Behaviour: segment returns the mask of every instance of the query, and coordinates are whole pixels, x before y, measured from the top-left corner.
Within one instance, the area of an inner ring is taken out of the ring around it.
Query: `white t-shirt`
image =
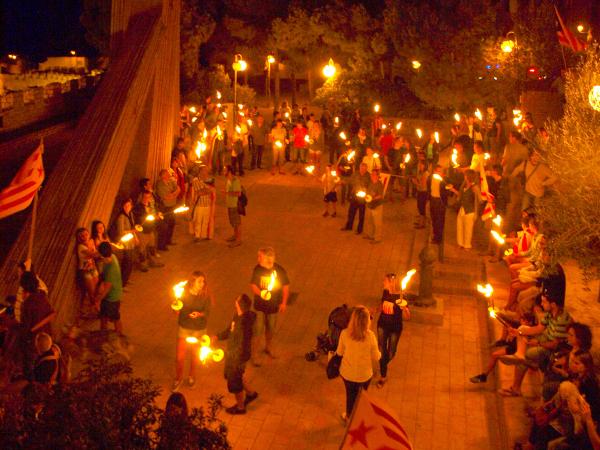
[[[364,382],[369,380],[373,375],[373,364],[381,358],[381,354],[378,348],[377,339],[373,331],[368,330],[367,335],[364,341],[360,341],[352,340],[346,329],[341,332],[337,350],[337,354],[343,356],[339,374],[345,379],[354,382]]]

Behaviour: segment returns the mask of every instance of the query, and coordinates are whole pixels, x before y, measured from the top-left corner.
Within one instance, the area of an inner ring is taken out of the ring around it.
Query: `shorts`
[[[97,268],[92,268],[94,269],[80,269],[79,272],[79,276],[81,280],[85,280],[89,279],[98,278],[99,274]]]
[[[239,393],[243,391],[243,379],[245,371],[245,363],[241,363],[231,367],[225,366],[225,377],[227,381],[227,387],[229,393],[235,394]]]
[[[188,337],[194,337],[200,340],[203,336],[207,334],[207,330],[206,329],[202,330],[197,330],[187,329],[180,326],[178,328],[178,333],[177,337],[180,338],[184,339]]]
[[[231,208],[228,207],[228,216],[230,224],[233,227],[239,226],[241,224],[241,220],[238,209],[237,207]]]
[[[306,148],[292,146],[291,149],[291,153],[290,157],[291,161],[296,162],[305,162],[306,158]]]
[[[103,299],[100,306],[100,315],[99,313],[100,318],[104,318],[112,321],[116,321],[120,320],[120,301],[110,301]]]
[[[273,153],[273,159],[272,164],[273,166],[277,165],[281,165],[285,164],[285,148],[279,148],[275,146],[272,147]]]
[[[254,325],[253,336],[261,336],[267,329],[271,335],[275,332],[277,321],[277,313],[265,313],[261,311],[256,311],[256,319]]]
[[[328,192],[328,193],[324,195],[324,202],[328,203],[333,202],[333,203],[337,202],[337,192],[333,191],[332,192]]]

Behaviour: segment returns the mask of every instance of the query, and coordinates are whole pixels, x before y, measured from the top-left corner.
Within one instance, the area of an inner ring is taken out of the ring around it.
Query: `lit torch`
[[[173,286],[173,290],[175,298],[171,305],[171,308],[175,311],[179,311],[181,310],[183,306],[183,301],[182,303],[181,298],[183,295],[186,284],[187,286],[187,281],[181,281]]]
[[[216,94],[217,99],[221,99],[222,97],[222,93],[221,95],[220,90],[219,92],[217,89]]]
[[[275,142],[275,146],[278,148],[283,148],[283,145],[281,141],[280,140],[276,140]]]
[[[120,241],[124,243],[131,241],[134,237],[134,234],[130,232],[128,233],[127,233],[120,238]]]
[[[212,349],[210,346],[210,337],[207,335],[203,335],[199,341],[200,345],[198,356],[201,362],[205,364],[208,359],[212,358],[213,361],[218,362],[222,360],[224,356],[224,353],[222,349]]]
[[[484,285],[480,284],[477,285],[477,291],[481,294],[485,296],[486,298],[490,298],[492,295],[494,291],[493,286],[492,288],[491,284],[488,283]]]
[[[345,132],[343,131],[342,130],[339,134],[339,136],[342,140],[346,141],[347,140],[347,136]]]
[[[173,210],[173,213],[175,214],[184,213],[182,212],[187,212],[189,209],[189,207],[185,205],[183,205]]]
[[[481,121],[483,117],[481,111],[477,108],[475,112],[475,117],[476,115],[477,119]]]
[[[440,140],[439,139],[439,134],[436,130],[434,133],[434,138],[435,142],[439,144]]]
[[[501,226],[502,221],[502,217],[499,215],[497,215],[492,221],[493,223],[499,227]]]
[[[405,291],[407,286],[411,279],[415,274],[416,273],[416,269],[412,269],[408,271],[405,276],[402,280],[401,283],[401,287],[402,291]]]
[[[407,153],[404,158],[404,163],[407,164],[410,162],[411,158],[411,157],[410,153]]]
[[[504,245],[506,241],[505,240],[504,236],[494,230],[491,230],[491,233],[494,238],[500,245]]]
[[[206,149],[206,143],[199,141],[198,141],[195,148],[195,153],[197,157],[197,159],[200,159],[202,154]]]
[[[422,130],[419,128],[417,128],[416,131],[416,133],[419,139],[421,139],[423,134]]]
[[[379,104],[375,104],[374,107],[374,111],[375,113],[379,113],[380,109],[380,105]]]
[[[484,153],[484,160],[489,160],[491,156],[490,153],[486,153],[488,152]]]
[[[361,190],[356,193],[356,197],[361,198],[365,198],[366,196],[366,192]]]
[[[355,156],[355,151],[353,150],[351,151],[350,152],[347,157],[348,162],[351,162]]]
[[[456,122],[460,122],[460,115],[457,113],[455,113],[454,116],[454,118]]]
[[[334,124],[335,126],[339,126],[339,117],[335,116],[337,117],[334,117]]]
[[[455,168],[459,167],[458,158],[458,151],[455,147],[452,152],[451,159],[452,164],[454,168]]]
[[[275,285],[277,277],[277,272],[274,270],[271,274],[269,284],[268,282],[267,289],[265,289],[261,290],[260,296],[265,300],[271,300],[271,293]]]
[[[156,217],[152,214],[148,214],[145,219],[146,222],[154,222],[156,219]]]
[[[305,169],[307,173],[312,174],[313,174],[314,170],[315,170],[315,166],[314,165],[310,165],[305,168]]]
[[[189,108],[189,110],[192,114],[196,114],[197,112],[197,110],[195,106],[193,106]]]
[[[436,173],[434,174],[433,174],[432,178],[436,180],[441,182],[442,180],[443,182],[443,178],[438,174]]]
[[[399,123],[396,123],[395,127],[398,132],[400,130],[402,126],[402,122],[397,122]]]

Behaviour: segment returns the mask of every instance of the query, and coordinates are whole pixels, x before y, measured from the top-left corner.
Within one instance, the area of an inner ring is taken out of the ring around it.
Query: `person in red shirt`
[[[303,166],[306,161],[308,142],[308,130],[304,126],[301,120],[297,119],[296,126],[292,130],[292,137],[293,137],[291,153],[291,160],[294,165],[294,169],[293,174],[297,174],[302,173]]]
[[[386,129],[382,135],[379,140],[379,144],[383,158],[385,162],[385,169],[391,173],[392,172],[391,161],[389,161],[389,153],[394,144],[394,138],[390,129]]]
[[[185,175],[183,171],[180,166],[180,163],[177,157],[173,157],[171,161],[171,171],[172,175],[175,179],[180,190],[180,191],[177,197],[177,203],[181,205],[184,201],[186,194],[186,184]]]

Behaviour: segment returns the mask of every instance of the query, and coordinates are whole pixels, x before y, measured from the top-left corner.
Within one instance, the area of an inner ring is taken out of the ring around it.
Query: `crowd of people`
[[[533,448],[600,448],[595,426],[600,406],[590,349],[591,337],[588,326],[572,321],[565,309],[565,279],[562,267],[548,256],[545,247],[549,231],[537,218],[543,196],[551,195],[556,178],[544,162],[540,143],[547,139],[546,130],[535,128],[529,114],[508,130],[492,107],[485,114],[463,115],[445,132],[417,133],[418,139],[377,112],[366,119],[359,110],[336,114],[325,108],[318,119],[304,107],[284,103],[274,111],[270,124],[257,108],[235,104],[232,118],[209,96],[203,106],[182,109],[181,134],[173,150],[170,167],[161,170],[156,181],[142,179],[134,196],[123,199],[109,228],[98,220],[76,232],[77,276],[83,300],[100,319],[103,330],[111,321],[117,333],[123,334],[119,308],[122,294],[134,268],[143,272],[163,266],[160,255],[172,246],[175,222],[185,220],[193,243],[214,240],[217,177],[224,176],[224,198],[232,234],[229,247],[238,247],[242,243],[241,222],[247,200],[242,182],[246,170],[268,169],[272,175],[318,176],[323,188],[324,217],[338,216],[338,202],[347,209],[343,231],[353,231],[376,245],[383,240],[383,205],[398,199],[416,199],[415,229],[431,226],[431,243],[443,246],[447,209],[456,212],[456,245],[467,253],[475,247],[492,262],[505,262],[511,276],[509,296],[503,310],[493,311],[505,327],[483,372],[471,378],[472,383],[485,383],[498,362],[515,365],[514,383],[499,392],[507,396],[521,396],[521,383],[528,370],[540,370],[544,375],[544,410],[551,410],[550,419],[543,424],[536,415],[529,444]],[[261,352],[275,359],[273,344],[277,315],[286,310],[290,285],[285,269],[276,263],[273,248],[262,248],[250,282],[252,298],[244,293],[235,298],[233,320],[214,340],[228,340],[225,368],[228,389],[237,401],[227,412],[244,415],[247,405],[258,396],[244,377],[246,363],[261,367]],[[378,388],[386,384],[388,365],[395,355],[403,320],[410,316],[408,307],[401,297],[396,274],[386,274],[376,334],[371,331],[371,314],[363,307],[354,308],[348,329],[343,332],[336,352],[343,357],[340,371],[346,387],[347,401],[344,421],[350,413],[360,389],[367,388],[374,376],[372,362],[379,362]],[[21,281],[18,294],[10,300],[13,325],[5,336],[4,348],[21,349],[12,365],[30,379],[39,360],[48,365],[48,353],[57,354],[48,329],[54,313],[47,300],[47,287],[24,262],[19,268]],[[183,374],[186,355],[207,332],[212,301],[205,273],[193,271],[185,287],[178,322],[174,392],[184,383],[194,386],[196,364],[191,364],[187,381]],[[36,370],[47,377],[52,370]]]

